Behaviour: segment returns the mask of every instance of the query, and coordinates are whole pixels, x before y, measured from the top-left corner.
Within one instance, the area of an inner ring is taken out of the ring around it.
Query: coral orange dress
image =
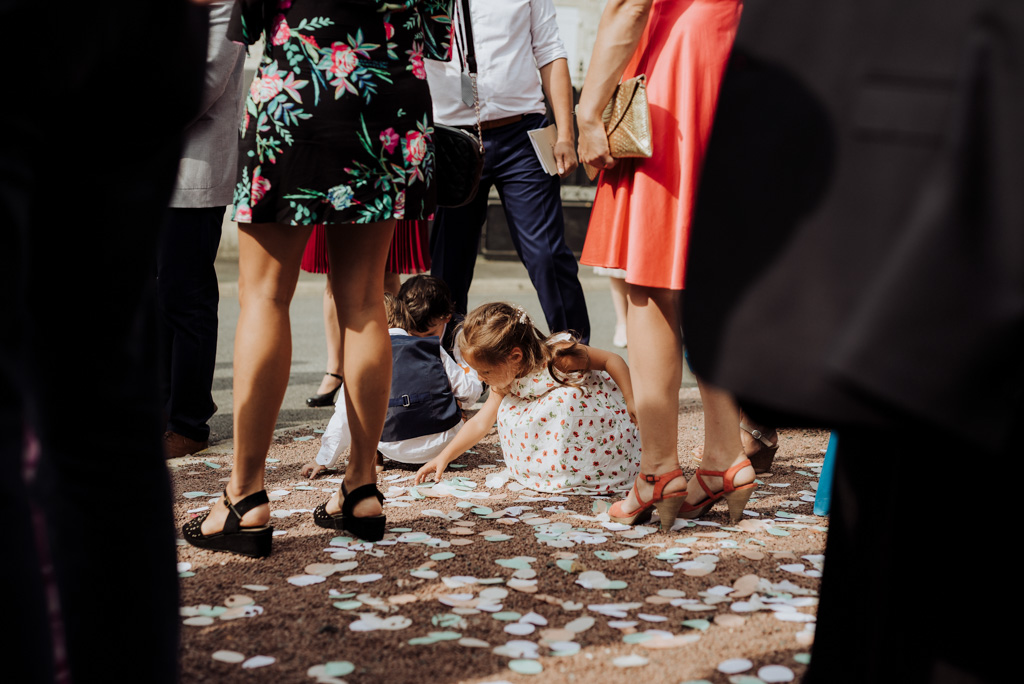
[[[623,159],[613,168],[601,173],[581,261],[587,265],[625,270],[628,284],[682,290],[691,214],[696,196],[697,182],[715,111],[718,94],[742,10],[742,0],[654,0],[646,30],[622,78],[627,79],[645,72],[653,139],[653,157],[649,159]]]

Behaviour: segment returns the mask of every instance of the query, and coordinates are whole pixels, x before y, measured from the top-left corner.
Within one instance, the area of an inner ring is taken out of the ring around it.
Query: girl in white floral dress
[[[637,430],[629,370],[621,356],[577,343],[565,332],[544,339],[522,308],[501,302],[482,305],[468,314],[456,339],[464,359],[492,389],[485,406],[469,421],[445,450],[418,471],[416,481],[439,480],[447,465],[482,439],[497,419],[503,455],[512,477],[527,488],[540,492],[564,494],[593,494],[628,491],[638,473],[641,449]]]

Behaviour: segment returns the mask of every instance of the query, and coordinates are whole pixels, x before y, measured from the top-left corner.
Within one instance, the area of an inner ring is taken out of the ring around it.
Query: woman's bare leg
[[[291,360],[291,336],[289,308],[299,274],[301,258],[312,227],[288,226],[277,224],[239,224],[239,291],[240,311],[234,346],[234,464],[226,490],[229,500],[235,502],[264,488],[265,460],[287,385]],[[228,508],[219,500],[202,526],[203,534],[211,534],[223,530]],[[269,505],[260,505],[243,517],[243,526],[263,525],[270,521]]]
[[[330,277],[328,273],[323,299],[323,308],[325,335],[327,350],[327,372],[342,376],[341,353],[341,331],[337,315],[337,310],[332,291]],[[326,394],[331,392],[340,385],[341,381],[331,375],[324,374],[316,394]]]
[[[326,233],[330,256],[332,285],[342,337],[341,354],[346,402],[352,438],[351,452],[345,474],[345,487],[348,492],[362,485],[376,482],[375,457],[385,419],[390,389],[392,358],[383,301],[384,268],[395,224],[393,220],[374,224],[328,226]],[[377,499],[369,498],[359,502],[353,511],[358,518],[381,514],[382,509]],[[328,514],[340,512],[340,498],[337,492],[326,506]]]
[[[397,296],[401,286],[401,282],[399,274],[391,271],[384,273],[384,291],[394,296]]]
[[[628,285],[624,279],[613,277],[609,277],[609,282],[613,306],[616,316],[616,326],[613,338],[613,345],[619,347],[626,347],[628,338],[627,331],[628,296]]]
[[[705,429],[703,458],[700,466],[701,470],[722,472],[746,459],[740,437],[740,410],[731,394],[697,379],[703,406]],[[687,502],[691,504],[699,502],[707,497],[696,478],[692,478],[688,490]],[[749,466],[740,470],[734,479],[735,484],[739,485],[752,483],[755,477],[753,468]],[[721,491],[723,478],[703,476],[705,483],[712,491]]]
[[[642,444],[641,470],[642,474],[659,475],[680,467],[677,449],[679,394],[682,374],[681,292],[659,288],[651,288],[629,285],[627,322],[630,345],[630,368]],[[643,500],[650,500],[655,486],[638,479],[637,488]],[[686,479],[680,478],[666,485],[666,494],[686,488]],[[632,490],[624,506],[628,515],[639,507]]]

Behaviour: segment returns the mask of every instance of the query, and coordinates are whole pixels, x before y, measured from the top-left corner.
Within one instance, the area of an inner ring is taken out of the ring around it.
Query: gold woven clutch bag
[[[642,74],[620,83],[616,88],[611,99],[605,109],[602,118],[608,138],[611,156],[615,158],[624,158],[635,157],[650,158],[653,154],[653,142],[651,134],[650,113],[646,91],[646,76]],[[584,165],[588,176],[592,181],[597,175],[598,169],[588,165]]]

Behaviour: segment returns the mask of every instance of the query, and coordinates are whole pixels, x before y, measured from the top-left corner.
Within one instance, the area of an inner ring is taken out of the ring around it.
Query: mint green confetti
[[[498,577],[493,578],[481,579],[477,581],[477,584],[483,585],[500,584],[504,584],[504,578]]]
[[[784,529],[777,527],[770,527],[765,530],[769,533],[770,535],[783,537],[786,536],[790,536],[790,532]]]
[[[400,533],[411,532],[413,528],[391,528],[389,531],[391,532]]]
[[[609,551],[603,550],[599,550],[594,553],[599,559],[607,561],[618,560],[620,559],[617,553]]]
[[[308,441],[313,439],[313,435],[308,435],[301,437],[293,438],[294,443],[295,442],[303,442]]]
[[[359,609],[363,606],[362,602],[355,600],[348,601],[341,601],[333,603],[333,606],[338,609],[347,611]]]
[[[763,546],[767,546],[766,542],[753,538],[749,538],[744,542],[748,544],[753,544]]]
[[[270,463],[279,463],[281,459],[273,458],[267,458],[266,457],[265,462]]]
[[[471,512],[477,515],[488,515],[493,513],[492,509],[488,507],[477,506],[477,507],[472,508]],[[460,504],[465,503],[471,505],[473,505],[468,502],[460,502]]]
[[[698,542],[700,540],[696,537],[691,537],[687,537],[676,540],[676,543],[681,544],[690,544]]]
[[[426,498],[422,493],[420,493],[416,487],[410,487],[408,491],[411,496],[416,500],[422,500]]]
[[[512,622],[518,620],[523,616],[519,613],[514,611],[502,611],[491,614],[495,620],[506,622]]]
[[[332,539],[329,544],[331,546],[343,546],[347,545],[353,541],[353,538],[349,537],[340,536]]]
[[[324,434],[326,430],[322,429],[315,429],[312,431],[316,434]]]
[[[197,491],[193,491],[191,492],[187,492],[182,495],[188,499],[211,496],[211,495],[205,492]]]
[[[295,490],[310,491],[314,491],[318,489],[310,486],[295,486],[294,488]]]
[[[793,656],[794,661],[800,664],[806,665],[810,664],[811,660],[811,653],[798,653]]]
[[[530,569],[530,564],[524,560],[516,558],[517,559],[498,559],[494,562],[500,566],[512,569]]]
[[[458,469],[465,468],[468,466],[465,464],[452,463],[448,465],[449,468]]]
[[[476,505],[471,502],[463,500],[460,500],[456,505],[460,508],[470,508],[474,506],[474,505]]]
[[[514,537],[507,535],[493,535],[487,536],[484,539],[489,542],[499,542],[511,540]]]
[[[607,590],[618,590],[626,588],[628,586],[626,582],[621,580],[613,580],[604,588]]]
[[[210,461],[204,461],[204,465],[205,465],[210,468],[214,469],[218,469],[222,467],[220,464],[214,463]]]
[[[763,680],[762,680],[757,677],[749,675],[734,675],[729,678],[730,684],[764,684]]]
[[[645,632],[637,632],[624,635],[622,641],[627,644],[638,644],[649,640],[653,638],[653,636]]]
[[[516,659],[509,662],[508,667],[514,672],[525,675],[533,675],[541,673],[543,670],[543,666],[536,660]]]
[[[441,561],[450,559],[455,557],[455,554],[452,552],[441,552],[430,555],[430,559],[436,561]]]
[[[439,627],[450,627],[464,624],[464,620],[460,616],[450,613],[443,613],[432,616],[431,621],[432,625]]]
[[[572,572],[573,565],[574,561],[569,559],[559,559],[555,561],[557,567],[561,569],[566,572]]]
[[[702,619],[691,619],[689,620],[682,621],[682,625],[693,629],[697,629],[701,631],[707,631],[710,626],[710,622],[706,620]]]
[[[229,609],[223,606],[214,606],[212,607],[199,607],[198,611],[201,616],[214,617],[218,617]]]
[[[355,667],[350,661],[333,661],[325,664],[325,675],[332,677],[340,677],[348,675],[355,671]]]
[[[702,679],[700,680],[688,680],[680,684],[713,684],[710,680]]]
[[[187,571],[179,573],[179,578],[187,578],[192,577],[196,575],[196,573],[192,571]]]

